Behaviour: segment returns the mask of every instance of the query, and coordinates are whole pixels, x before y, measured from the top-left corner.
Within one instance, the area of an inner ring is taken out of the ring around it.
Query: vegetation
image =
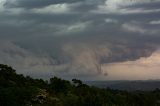
[[[85,84],[81,81],[73,78],[72,82],[67,81],[56,77],[50,79],[50,81],[45,81],[41,79],[34,79],[28,76],[26,76],[26,77],[22,75],[16,74],[16,71],[10,67],[6,65],[0,64],[0,106],[160,106],[160,90],[158,89],[157,89],[153,91],[138,91],[130,92],[117,90],[113,90],[108,88],[106,89],[102,89],[95,87],[91,87]]]

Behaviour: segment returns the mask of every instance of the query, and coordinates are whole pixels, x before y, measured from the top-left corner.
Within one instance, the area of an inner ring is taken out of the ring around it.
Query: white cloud
[[[75,24],[70,26],[66,29],[70,32],[71,30],[71,32],[73,31],[77,32],[76,31],[84,30],[86,28],[87,24],[88,23],[77,23]]]
[[[151,3],[160,1],[160,0],[106,0],[105,5],[109,7],[110,8],[115,9],[113,8],[118,8],[122,7],[135,5],[138,4]]]
[[[4,7],[4,5],[6,2],[6,0],[0,0],[0,11],[3,11]]]
[[[153,20],[155,21],[151,21],[148,23],[152,25],[156,25],[160,24],[160,20]]]
[[[122,28],[126,31],[133,32],[137,32],[143,34],[147,32],[147,30],[135,24],[128,23],[124,23],[122,26]]]
[[[136,80],[141,79],[139,80],[150,79],[160,79],[160,50],[157,50],[157,51],[153,53],[150,57],[144,58],[146,57],[143,57],[135,61],[129,61],[125,62],[113,63],[103,65],[102,70],[103,68],[103,71],[108,73],[108,75],[106,79],[113,79],[115,80],[120,79],[124,80],[125,79]]]
[[[159,29],[152,29],[146,28],[137,23],[133,23],[135,22],[131,23],[133,22],[130,23],[126,23],[122,24],[122,30],[129,32],[139,33],[142,34],[152,35],[155,34],[153,35],[157,34],[156,35],[159,33]]]
[[[107,23],[118,23],[118,20],[109,18],[106,18],[105,21]]]
[[[61,4],[54,4],[41,8],[35,8],[30,11],[32,11],[36,13],[46,13],[55,14],[53,13],[57,14],[68,13],[70,10],[70,5],[65,3]]]
[[[78,22],[68,25],[58,25],[57,28],[58,26],[58,31],[54,32],[59,35],[70,34],[82,32],[86,30],[88,29],[86,28],[89,28],[92,22],[91,21],[88,21],[84,22]]]
[[[146,9],[142,7],[143,8],[129,8],[132,6],[140,4],[151,3],[156,2],[160,2],[160,0],[106,0],[105,4],[102,5],[98,5],[97,9],[98,7],[98,9],[91,12],[101,13],[112,14],[128,14],[143,13],[149,13],[156,12],[160,12],[160,9]]]

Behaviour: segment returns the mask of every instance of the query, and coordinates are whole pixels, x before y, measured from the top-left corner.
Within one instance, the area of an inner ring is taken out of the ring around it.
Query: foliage
[[[49,82],[41,79],[34,79],[28,76],[26,76],[26,77],[22,75],[16,74],[16,71],[10,67],[6,65],[0,64],[0,106],[160,106],[160,90],[158,89],[157,89],[153,91],[137,91],[131,92],[109,89],[111,88],[101,89],[96,87],[92,87],[85,84],[81,81],[77,79],[73,79],[72,82],[68,81],[55,77],[51,78]]]

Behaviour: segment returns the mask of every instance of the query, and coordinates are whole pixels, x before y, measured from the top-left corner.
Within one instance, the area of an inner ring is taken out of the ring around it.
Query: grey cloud
[[[0,8],[4,8],[0,10],[0,34],[1,42],[0,51],[1,63],[5,63],[16,67],[19,71],[19,73],[25,73],[34,74],[34,76],[49,75],[58,75],[66,78],[73,77],[89,78],[98,77],[104,77],[104,73],[106,75],[101,68],[101,65],[110,63],[126,61],[130,60],[134,61],[142,57],[147,57],[151,55],[159,46],[160,38],[159,34],[159,30],[160,26],[158,25],[160,14],[159,16],[159,11],[155,12],[151,12],[154,10],[159,10],[159,0],[154,1],[150,3],[150,0],[144,0],[140,1],[136,0],[135,3],[130,3],[128,0],[125,4],[120,3],[124,0],[108,0],[113,6],[109,7],[119,6],[129,12],[134,11],[139,8],[144,9],[147,13],[148,9],[150,12],[146,14],[139,14],[139,12],[133,14],[129,13],[125,14],[113,14],[112,12],[99,14],[100,11],[94,12],[98,6],[104,6],[105,12],[107,11],[105,2],[108,2],[105,0],[97,0],[99,1],[91,0],[42,0],[3,0],[4,2],[0,2]],[[61,7],[61,11],[57,14],[55,10],[49,10],[54,7],[59,6]],[[42,11],[37,12],[33,11],[33,9],[38,9]],[[9,40],[13,42],[4,43]],[[47,6],[50,9],[45,10]],[[68,9],[66,11],[65,5]],[[17,59],[17,62],[14,60]],[[117,2],[121,4],[117,4]],[[45,72],[42,70],[46,70]]]
[[[62,9],[60,8],[66,9],[68,8],[72,8],[70,10],[77,12],[86,12],[96,7],[97,4],[102,3],[103,0],[102,1],[86,0],[71,0],[65,1],[67,0],[44,0],[46,1],[42,0],[37,1],[27,0],[3,0],[7,2],[3,3],[4,6],[7,10],[7,8],[12,9],[26,9],[24,10],[33,12],[40,13],[46,12],[50,10],[51,11],[55,11],[56,8],[54,7],[57,7],[57,12],[59,7],[60,11]],[[66,6],[65,7],[67,6],[67,8],[65,8],[62,7]],[[55,12],[51,12],[53,13]]]
[[[98,60],[94,60],[96,59],[96,55],[91,52],[93,51],[87,50],[82,50],[80,53],[76,52],[75,48],[65,47],[63,48],[65,55],[65,56],[69,54],[72,59],[71,59],[66,63],[58,63],[58,60],[55,59],[48,54],[43,52],[39,53],[38,55],[33,52],[32,52],[17,45],[16,44],[9,41],[3,41],[1,42],[0,51],[0,56],[1,58],[0,63],[3,64],[7,64],[12,66],[16,69],[18,73],[22,73],[26,75],[30,75],[34,77],[39,77],[47,79],[56,75],[56,76],[60,76],[66,78],[69,76],[74,78],[77,74],[79,77],[88,76],[94,76],[98,74],[96,73],[101,73],[101,68],[100,64]],[[65,57],[67,58],[69,56]],[[70,48],[69,50],[67,49]]]
[[[21,8],[25,8],[29,9],[34,8],[39,8],[47,6],[53,4],[69,3],[73,3],[85,1],[86,0],[66,0],[68,1],[64,0],[44,0],[46,1],[42,0],[37,0],[39,1],[33,0],[13,0],[9,1],[9,0],[5,3],[6,8],[7,7],[14,8],[12,7]],[[14,2],[11,2],[12,1]]]
[[[52,72],[55,68],[52,66],[56,66],[56,60],[53,59],[44,53],[44,54],[42,53],[38,55],[35,54],[22,48],[19,46],[9,41],[1,41],[0,52],[1,59],[0,62],[2,64],[7,64],[12,66],[16,68],[18,72],[18,73],[22,73],[26,75],[31,75],[31,72],[33,75],[31,76],[38,75],[43,75],[43,73],[47,73],[49,76],[54,72]],[[50,74],[49,72],[50,70]],[[24,71],[21,71],[22,70]]]

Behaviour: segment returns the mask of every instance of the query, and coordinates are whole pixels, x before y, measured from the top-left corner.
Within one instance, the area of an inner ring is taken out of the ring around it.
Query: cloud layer
[[[115,78],[112,73],[116,70],[111,68],[111,71],[105,71],[103,66],[107,64],[114,63],[118,64],[114,67],[119,67],[119,63],[124,63],[130,61],[130,64],[141,70],[139,66],[134,65],[139,59],[153,55],[159,47],[160,39],[159,33],[160,23],[159,25],[160,0],[88,0],[24,0],[0,0],[0,36],[1,40],[0,51],[0,63],[12,65],[17,69],[19,73],[23,73],[38,77],[48,78],[55,75],[70,79],[75,77],[88,80],[95,79],[110,79]],[[150,78],[147,74],[145,78]],[[117,79],[121,79],[117,75]],[[127,68],[126,67],[124,72],[126,72]],[[108,77],[104,76],[108,74]]]

